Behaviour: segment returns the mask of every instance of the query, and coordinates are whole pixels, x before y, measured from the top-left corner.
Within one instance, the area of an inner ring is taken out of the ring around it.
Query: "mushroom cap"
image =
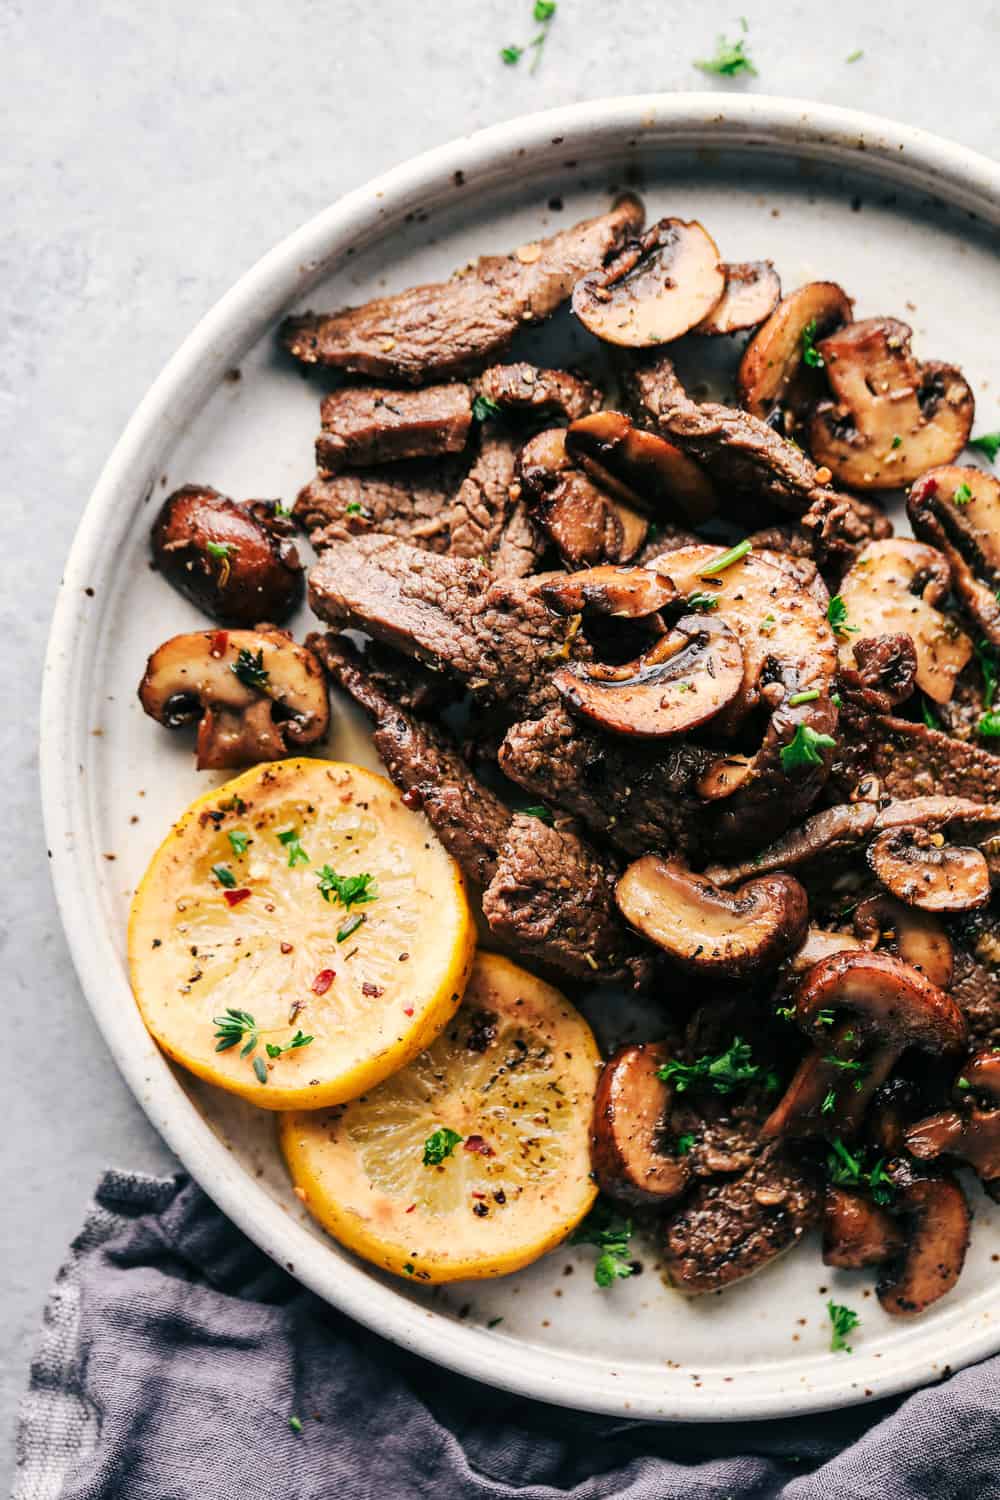
[[[627,414],[607,409],[574,421],[566,431],[566,451],[602,487],[629,505],[697,525],[708,519],[718,508],[718,496],[709,478],[699,465],[666,439],[636,426]]]
[[[905,1243],[902,1231],[888,1212],[862,1193],[854,1192],[833,1184],[828,1184],[825,1192],[823,1218],[823,1264],[844,1269],[859,1269],[890,1260],[902,1251]]]
[[[617,882],[616,895],[617,905],[629,923],[686,970],[732,979],[775,966],[801,943],[808,922],[808,899],[803,888],[789,875],[777,875],[749,881],[731,893],[722,891],[676,862],[649,853],[632,863]]]
[[[587,567],[612,562],[628,562],[640,552],[648,533],[648,522],[632,506],[608,492],[575,465],[566,448],[566,429],[554,428],[535,435],[521,449],[516,470],[532,517],[557,546],[563,561],[570,567]]]
[[[976,467],[948,465],[930,470],[913,482],[906,507],[915,533],[945,554],[950,566],[955,593],[991,643],[1000,646],[1000,480]]]
[[[978,848],[954,846],[945,842],[943,835],[918,826],[905,825],[882,832],[867,849],[867,862],[879,881],[902,902],[928,912],[959,912],[982,907],[990,901],[991,887],[989,867],[983,854]]]
[[[571,309],[590,332],[607,343],[623,347],[644,348],[670,342],[696,326],[723,297],[726,281],[717,246],[699,222],[669,218],[659,221],[637,239],[630,242],[600,269],[587,274],[574,285]]]
[[[957,678],[972,656],[972,642],[952,618],[935,607],[948,595],[952,579],[946,558],[934,548],[907,538],[892,538],[869,543],[844,577],[840,590],[848,624],[858,635],[842,637],[838,646],[841,666],[848,669],[856,666],[853,640],[904,633],[912,638],[917,655],[916,684],[938,704],[950,701]]]
[[[925,975],[931,982],[943,990],[949,990],[953,975],[953,953],[951,941],[944,927],[932,914],[905,904],[886,892],[866,899],[854,910],[853,923],[858,938],[874,949],[886,941],[901,960]]]
[[[917,364],[910,347],[911,328],[892,318],[875,318],[849,324],[817,344],[835,399],[820,403],[812,415],[809,432],[813,460],[828,467],[839,482],[854,489],[875,490],[902,488],[929,468],[951,462],[966,444],[974,418],[974,398],[959,369],[941,364]]]
[[[782,403],[802,368],[805,330],[812,324],[817,338],[851,319],[852,303],[840,286],[831,282],[810,282],[784,297],[744,350],[737,378],[737,382],[744,408],[759,419],[766,419],[774,407]]]
[[[779,277],[771,260],[724,264],[725,288],[719,301],[692,331],[700,335],[723,336],[753,328],[764,322],[773,312],[781,296],[781,285]]]
[[[145,713],[171,729],[199,719],[198,769],[233,768],[282,757],[292,747],[299,749],[319,741],[328,729],[329,709],[325,677],[319,660],[283,631],[261,626],[255,630],[209,631],[182,634],[169,639],[151,655],[137,693]],[[236,675],[242,662],[251,668]]]
[[[954,1000],[917,970],[889,954],[860,950],[833,955],[818,962],[802,979],[796,996],[796,1020],[801,1029],[820,1043],[829,1037],[824,1013],[846,1012],[865,1038],[895,1050],[897,1055],[912,1045],[934,1054],[952,1053],[961,1049],[967,1038],[966,1023]]]
[[[743,657],[737,637],[724,621],[698,615],[684,615],[636,661],[618,667],[592,661],[563,667],[553,674],[552,682],[572,711],[614,733],[642,738],[656,738],[686,733],[713,718],[737,697],[743,678]]]
[[[669,1058],[666,1044],[629,1044],[618,1048],[605,1063],[597,1086],[592,1121],[591,1154],[593,1172],[601,1191],[613,1198],[635,1205],[667,1203],[683,1194],[691,1177],[688,1161],[663,1149],[663,1139],[673,1091],[657,1075],[657,1071]]]
[[[641,620],[677,602],[677,592],[670,579],[648,568],[605,565],[565,575],[555,575],[540,586],[540,592],[548,607],[557,615],[589,614]]]
[[[893,1179],[897,1189],[892,1211],[910,1222],[905,1251],[879,1279],[876,1290],[880,1304],[887,1313],[896,1316],[917,1315],[953,1288],[960,1274],[969,1242],[971,1214],[962,1188],[953,1177],[924,1175],[901,1163],[894,1167]]]

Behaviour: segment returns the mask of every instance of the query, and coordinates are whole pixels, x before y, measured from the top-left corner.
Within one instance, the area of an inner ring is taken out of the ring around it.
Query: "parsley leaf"
[[[366,873],[357,875],[339,875],[328,865],[323,865],[318,874],[318,890],[326,902],[338,901],[345,907],[349,909],[352,905],[368,903],[376,899],[378,894],[377,889],[371,889],[374,879],[372,875]]]
[[[292,828],[277,834],[278,842],[288,849],[288,868],[294,868],[297,864],[310,862],[308,854],[301,845],[299,835],[296,829]]]
[[[267,691],[269,684],[269,674],[263,663],[263,648],[259,649],[256,654],[246,648],[240,648],[236,662],[230,664],[230,669],[240,682],[246,687],[260,691]]]
[[[360,501],[352,500],[345,506],[345,514],[351,516],[361,516],[366,518],[370,516],[370,511]]]
[[[817,732],[807,725],[800,722],[796,727],[792,740],[780,750],[781,764],[786,773],[822,763],[821,749],[836,749],[836,740],[831,736]]]
[[[824,1097],[820,1107],[820,1113],[825,1114],[833,1113],[836,1103],[836,1095],[834,1091],[830,1089]]]
[[[865,1168],[863,1151],[855,1157],[839,1137],[832,1141],[826,1164],[830,1179],[835,1185],[859,1188],[868,1188],[875,1202],[884,1205],[892,1202],[895,1189],[893,1182],[885,1167],[884,1159],[877,1158],[870,1170]]]
[[[825,363],[823,356],[815,347],[815,337],[817,329],[817,320],[813,317],[803,329],[801,336],[802,358],[807,367],[819,369],[824,367]]]
[[[571,1237],[570,1243],[594,1245],[601,1250],[594,1267],[594,1280],[599,1287],[606,1289],[618,1279],[626,1279],[634,1274],[629,1243],[633,1230],[632,1221],[620,1215],[610,1206],[600,1199]]]
[[[935,730],[940,728],[939,722],[927,699],[926,695],[921,695],[921,714],[924,725],[930,729]]]
[[[220,863],[212,866],[212,873],[224,888],[231,889],[236,886],[236,878],[232,871],[226,866]]]
[[[474,420],[481,423],[492,419],[498,415],[501,409],[497,402],[483,394],[476,394],[472,404],[472,413]]]
[[[954,491],[952,497],[953,502],[959,506],[964,506],[968,504],[973,497],[973,493],[970,487],[967,483],[961,482]]]
[[[832,1352],[852,1352],[851,1346],[845,1341],[847,1337],[860,1323],[860,1318],[857,1313],[845,1305],[834,1303],[831,1298],[826,1305],[832,1328],[830,1348]]]
[[[532,805],[516,809],[521,815],[532,817],[550,826],[554,824],[554,815],[548,807],[543,805]]]
[[[753,1063],[751,1046],[737,1035],[727,1050],[713,1057],[706,1055],[689,1064],[671,1058],[656,1071],[659,1079],[671,1085],[678,1094],[697,1087],[710,1088],[720,1094],[727,1094],[738,1088],[759,1080],[764,1071],[761,1065]],[[771,1075],[766,1075],[765,1081],[769,1081]]]
[[[238,857],[245,854],[250,840],[249,836],[246,832],[239,830],[232,830],[228,832],[227,837],[234,855]]]
[[[742,40],[730,41],[720,34],[716,41],[716,52],[714,58],[697,60],[692,64],[699,70],[706,73],[724,77],[732,77],[742,74],[757,76],[757,70],[745,52],[745,45]]]
[[[516,65],[519,61],[524,52],[524,48],[515,45],[511,45],[501,49],[500,54],[502,61],[507,65]]]
[[[992,710],[981,717],[977,726],[977,732],[982,736],[988,738],[995,738],[1000,737],[1000,710]]]
[[[677,1138],[675,1145],[675,1149],[676,1155],[681,1156],[689,1154],[695,1142],[695,1136],[690,1133],[684,1133]]]
[[[968,446],[982,452],[987,458],[990,463],[994,463],[1000,448],[1000,431],[981,435],[969,440]]]
[[[847,624],[847,608],[845,602],[840,594],[836,594],[830,598],[827,610],[827,619],[835,635],[836,634],[857,633],[859,628]]]
[[[556,0],[535,0],[533,15],[535,21],[541,23],[545,23],[551,20],[555,13],[557,8]]]
[[[298,1416],[293,1415],[288,1418],[288,1426],[295,1434],[301,1434],[303,1430],[303,1424]]]
[[[433,1166],[440,1165],[444,1160],[452,1155],[456,1146],[463,1140],[462,1135],[448,1127],[438,1127],[426,1140],[424,1144],[422,1161],[424,1166]]]

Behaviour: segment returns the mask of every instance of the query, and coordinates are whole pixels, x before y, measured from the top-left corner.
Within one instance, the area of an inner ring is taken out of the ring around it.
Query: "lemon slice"
[[[133,988],[144,1022],[168,1056],[204,1079],[268,1109],[315,1108],[351,1099],[405,1065],[439,1034],[459,1004],[474,954],[474,926],[460,872],[421,814],[408,810],[388,780],[351,764],[299,758],[256,767],[196,800],[183,814],[150,863],[133,901],[128,946]]]
[[[281,1117],[278,1136],[296,1188],[312,1215],[342,1243],[379,1267],[422,1282],[492,1277],[518,1270],[561,1242],[591,1207],[596,1191],[590,1176],[589,1131],[600,1054],[588,1025],[561,993],[500,956],[478,954],[461,1009],[437,1040],[403,1071],[341,1109],[319,1113],[292,1113]]]

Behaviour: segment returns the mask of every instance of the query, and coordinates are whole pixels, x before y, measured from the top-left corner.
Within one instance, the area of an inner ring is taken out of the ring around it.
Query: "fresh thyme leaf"
[[[502,61],[507,65],[516,65],[519,61],[524,52],[524,48],[516,45],[511,45],[501,49],[500,54]]]
[[[660,1080],[672,1085],[677,1093],[682,1093],[691,1088],[710,1088],[723,1095],[760,1079],[764,1070],[761,1065],[753,1063],[751,1046],[737,1035],[727,1050],[715,1056],[705,1055],[689,1065],[671,1058],[656,1071]]]
[[[959,506],[964,506],[968,504],[973,497],[973,493],[968,483],[962,482],[956,488],[953,493],[952,498],[954,503]]]
[[[980,435],[969,440],[968,446],[982,452],[987,458],[990,463],[994,463],[1000,448],[1000,431]]]
[[[434,1166],[439,1165],[447,1158],[451,1156],[455,1148],[463,1139],[462,1135],[448,1127],[438,1127],[425,1141],[423,1151],[422,1163],[426,1166]]]
[[[719,600],[718,596],[704,591],[694,591],[687,597],[686,606],[692,610],[702,612],[710,612],[718,608]]]
[[[528,816],[535,818],[550,826],[554,823],[554,816],[550,809],[543,805],[532,805],[516,809],[521,815]]]
[[[633,1231],[632,1220],[619,1215],[616,1210],[602,1200],[598,1200],[594,1207],[571,1237],[570,1243],[594,1245],[601,1250],[594,1267],[594,1280],[599,1287],[606,1289],[618,1279],[626,1279],[634,1273],[630,1257],[630,1239]]]
[[[220,863],[212,866],[212,873],[224,888],[231,889],[236,886],[236,878],[232,871],[226,866]]]
[[[266,1085],[268,1081],[268,1073],[266,1065],[262,1058],[258,1056],[253,1060],[253,1070],[258,1080],[261,1084]]]
[[[497,402],[483,394],[476,394],[472,404],[472,413],[474,420],[481,423],[494,418],[498,415],[501,409]]]
[[[296,1030],[292,1040],[284,1046],[270,1043],[265,1043],[265,1049],[269,1058],[277,1058],[290,1051],[299,1049],[312,1043],[315,1038],[311,1035],[304,1035],[300,1030]]]
[[[365,914],[361,913],[355,913],[337,930],[336,939],[338,943],[342,943],[356,931],[365,922]]]
[[[836,594],[830,598],[827,610],[827,619],[832,629],[835,634],[857,633],[858,627],[847,625],[847,606],[841,594]]]
[[[716,575],[724,571],[747,555],[752,551],[752,544],[747,538],[725,552],[713,562],[700,570],[700,577],[708,577]]]
[[[239,830],[232,830],[228,832],[227,837],[234,855],[239,857],[245,854],[249,843],[249,836],[246,832]]]
[[[820,751],[825,748],[832,749],[836,748],[836,740],[831,736],[817,732],[808,725],[800,722],[796,727],[792,740],[780,749],[780,757],[783,769],[788,772],[823,763]]]
[[[266,691],[269,686],[269,674],[263,663],[263,648],[259,649],[256,654],[246,648],[240,648],[236,662],[230,665],[231,671],[244,686],[260,691]]]
[[[940,724],[927,699],[926,695],[921,694],[921,712],[922,720],[925,726],[931,729],[936,730],[940,728]]]
[[[851,1346],[846,1342],[847,1337],[860,1323],[860,1318],[857,1313],[845,1305],[835,1303],[830,1299],[827,1304],[827,1308],[832,1330],[830,1347],[832,1352],[852,1352]]]
[[[823,356],[815,347],[815,336],[817,329],[817,320],[813,317],[804,327],[801,335],[802,357],[804,363],[811,368],[823,368],[825,363]]]
[[[373,888],[374,877],[367,873],[355,875],[339,875],[328,865],[324,865],[318,873],[318,890],[326,902],[338,901],[348,910],[352,905],[369,903],[377,898],[379,892]]]
[[[277,834],[278,841],[288,850],[288,868],[294,868],[297,864],[310,862],[308,854],[301,845],[300,838],[297,830],[293,828]]]
[[[813,689],[794,694],[788,700],[788,706],[798,706],[808,702],[815,701],[820,697],[820,693],[818,689]]]
[[[247,1035],[250,1039],[251,1044],[250,1051],[257,1042],[257,1031],[254,1017],[246,1011],[229,1007],[223,1015],[212,1018],[215,1028],[216,1052],[225,1051],[241,1042]]]
[[[757,70],[750,59],[746,54],[743,40],[730,41],[720,34],[716,41],[716,52],[713,58],[696,60],[693,65],[702,72],[723,77],[733,77],[742,74],[757,76]]]
[[[681,1156],[689,1154],[695,1142],[695,1136],[691,1133],[684,1133],[677,1138],[675,1147],[676,1155]]]

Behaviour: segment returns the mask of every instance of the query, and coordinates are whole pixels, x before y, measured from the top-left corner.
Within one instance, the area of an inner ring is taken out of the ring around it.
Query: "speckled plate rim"
[[[943,1356],[955,1368],[1000,1350],[1000,1319],[938,1348],[939,1334],[915,1326],[880,1357],[857,1350],[851,1361],[829,1361],[805,1384],[787,1368],[750,1367],[737,1379],[704,1373],[695,1389],[690,1374],[563,1352],[463,1325],[389,1288],[355,1262],[342,1259],[295,1221],[237,1163],[191,1102],[142,1027],[102,902],[86,766],[92,672],[102,628],[101,585],[113,575],[118,540],[129,530],[170,446],[221,377],[350,244],[365,242],[409,212],[454,195],[456,179],[481,192],[505,186],[528,155],[532,177],[573,157],[605,160],[633,149],[722,149],[781,155],[847,167],[929,193],[994,225],[1000,222],[1000,166],[971,151],[922,131],[858,112],[787,99],[702,93],[638,96],[589,102],[515,119],[430,151],[351,192],[279,244],[242,277],[194,329],[141,402],[103,470],[78,528],[57,599],[45,667],[41,712],[41,777],[45,823],[60,914],[85,996],[119,1068],[147,1115],[195,1179],[255,1243],[319,1296],[380,1334],[444,1366],[489,1384],[549,1402],[619,1416],[668,1421],[776,1417],[821,1410],[906,1390],[941,1377]]]

